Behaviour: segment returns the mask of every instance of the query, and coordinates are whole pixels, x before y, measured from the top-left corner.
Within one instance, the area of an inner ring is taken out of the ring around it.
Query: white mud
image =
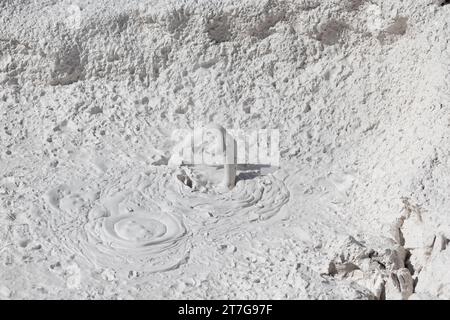
[[[0,299],[138,299],[142,298],[371,299],[450,299],[450,196],[450,123],[450,6],[436,0],[404,1],[363,0],[171,1],[147,0],[87,1],[0,1]],[[238,166],[234,188],[223,188],[224,167],[186,164],[172,167],[174,130],[199,128],[213,122],[231,130],[280,129],[280,167]]]

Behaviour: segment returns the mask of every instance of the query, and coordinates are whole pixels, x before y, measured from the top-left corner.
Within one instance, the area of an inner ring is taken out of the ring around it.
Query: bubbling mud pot
[[[274,216],[289,199],[289,192],[282,180],[271,174],[264,176],[256,175],[252,172],[246,171],[240,173],[241,178],[232,190],[223,189],[209,183],[216,176],[221,177],[223,169],[201,167],[200,171],[196,166],[183,168],[177,175],[179,182],[179,191],[182,196],[184,207],[190,207],[194,209],[194,213],[219,217],[230,217],[238,215],[241,218],[245,217],[251,221],[260,220],[266,220]],[[205,170],[208,176],[212,178],[208,179],[205,178]],[[220,178],[214,179],[218,182]]]
[[[273,175],[249,178],[239,181],[233,190],[195,189],[180,181],[182,174],[187,179],[195,179],[186,174],[194,170],[176,170],[163,166],[157,166],[140,175],[132,173],[108,183],[98,192],[87,192],[65,185],[61,185],[47,192],[44,197],[47,209],[48,224],[57,240],[70,250],[97,267],[109,268],[126,273],[132,270],[148,273],[171,270],[187,262],[189,257],[190,240],[193,232],[201,233],[207,230],[213,237],[245,230],[244,222],[249,223],[272,218],[289,199],[289,193],[284,183]]]

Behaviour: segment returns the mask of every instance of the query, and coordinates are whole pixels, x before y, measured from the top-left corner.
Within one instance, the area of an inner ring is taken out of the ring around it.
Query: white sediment
[[[450,299],[450,197],[449,116],[450,100],[450,6],[433,0],[384,1],[380,0],[196,1],[192,0],[0,1],[0,299],[132,299],[146,298],[367,299]],[[232,138],[224,130],[278,129],[280,134],[280,167],[236,163],[232,148],[224,148]],[[173,133],[185,129],[194,135],[210,123],[220,124],[221,141],[192,147],[220,155],[220,163],[213,165],[190,162],[177,153]]]

